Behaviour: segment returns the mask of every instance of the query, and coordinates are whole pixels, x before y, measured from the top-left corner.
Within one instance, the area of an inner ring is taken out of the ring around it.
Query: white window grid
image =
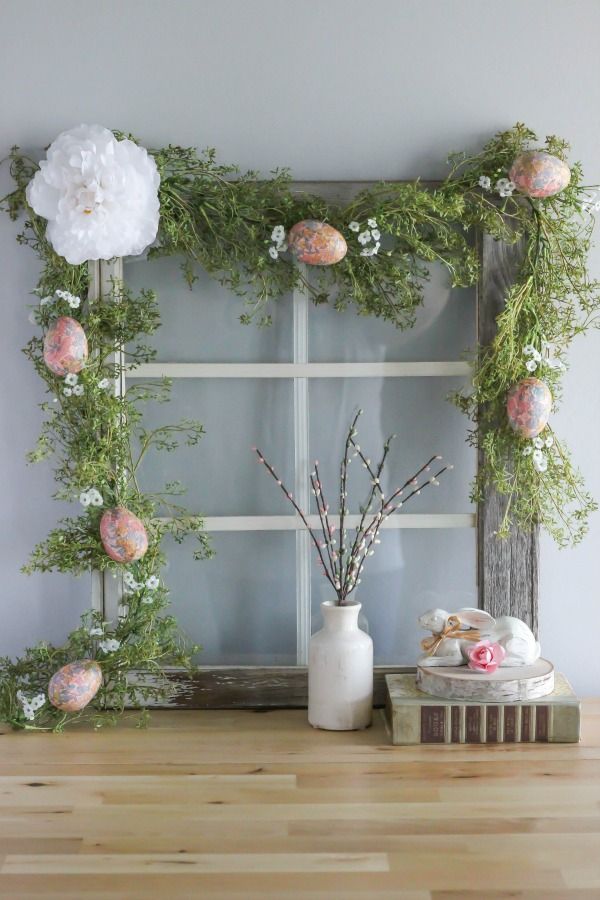
[[[310,418],[308,385],[311,378],[391,378],[469,376],[472,370],[466,361],[438,361],[345,363],[308,362],[308,321],[310,297],[302,284],[293,291],[293,363],[194,363],[156,362],[139,365],[114,388],[118,392],[124,391],[126,378],[212,379],[231,378],[243,379],[280,378],[293,380],[294,426],[294,492],[300,507],[310,510],[309,474],[310,470],[309,447]],[[311,548],[310,537],[298,515],[210,516],[204,518],[206,532],[295,531],[296,551],[296,606],[297,666],[305,666],[308,661],[308,650],[311,633]],[[383,527],[387,529],[475,529],[476,513],[406,514],[397,513],[387,519]],[[117,616],[122,597],[122,579],[93,573],[92,604],[110,620]],[[107,262],[90,262],[90,299],[95,300],[108,293],[113,280],[123,281],[123,264],[121,258]],[[351,515],[345,518],[349,527],[357,526],[360,515]],[[319,527],[318,515],[308,515],[311,527]],[[338,517],[332,516],[332,521],[338,525]]]

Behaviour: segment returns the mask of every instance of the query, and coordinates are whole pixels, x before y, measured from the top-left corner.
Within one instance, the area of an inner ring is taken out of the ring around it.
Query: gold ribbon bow
[[[458,638],[475,642],[480,640],[481,636],[479,631],[475,629],[465,630],[461,630],[461,621],[457,615],[450,615],[443,630],[439,633],[430,637],[422,639],[421,646],[428,656],[433,656],[444,639]]]

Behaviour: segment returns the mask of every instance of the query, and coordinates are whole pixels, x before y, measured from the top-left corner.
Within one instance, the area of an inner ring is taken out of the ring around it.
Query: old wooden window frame
[[[175,689],[168,705],[173,708],[230,708],[301,707],[307,704],[307,659],[310,634],[310,539],[297,516],[206,517],[206,531],[294,530],[296,534],[297,666],[203,666],[190,675],[174,667],[167,674]],[[295,494],[303,508],[309,508],[308,405],[309,378],[451,376],[470,374],[467,362],[440,362],[309,363],[307,341],[309,297],[301,287],[294,292],[294,346],[293,363],[151,363],[136,368],[135,377],[206,378],[279,378],[294,379]],[[499,541],[495,535],[505,508],[505,499],[491,489],[475,514],[407,514],[391,518],[387,524],[391,528],[475,527],[477,531],[477,582],[479,606],[495,616],[505,614],[519,615],[537,633],[538,573],[538,530],[527,535],[514,528],[508,540]],[[497,318],[522,257],[522,245],[507,245],[481,233],[476,235],[481,270],[476,292],[477,335],[480,346],[488,345],[495,335]],[[92,604],[108,620],[115,619],[122,596],[121,580],[93,573]],[[98,299],[109,291],[112,279],[123,280],[123,260],[90,262],[90,299]],[[294,182],[293,190],[314,192],[329,199],[343,202],[373,182]],[[375,670],[375,703],[382,706],[385,673],[413,671],[415,667],[377,666]],[[124,381],[115,388],[124,391]]]

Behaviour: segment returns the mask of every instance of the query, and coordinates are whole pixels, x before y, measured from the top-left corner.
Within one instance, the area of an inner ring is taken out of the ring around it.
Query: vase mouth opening
[[[349,600],[342,604],[332,600],[323,601],[321,604],[321,608],[330,609],[338,608],[339,609],[354,609],[362,607],[360,601],[352,599],[353,600]]]

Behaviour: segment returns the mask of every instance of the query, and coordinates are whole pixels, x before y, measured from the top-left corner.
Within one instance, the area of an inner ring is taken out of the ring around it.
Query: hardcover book
[[[536,742],[577,743],[580,739],[580,702],[564,675],[556,673],[554,691],[536,701],[510,702],[498,703],[450,700],[431,696],[422,692],[417,688],[414,674],[387,674],[386,715],[394,745],[407,745],[425,743],[501,743]]]

